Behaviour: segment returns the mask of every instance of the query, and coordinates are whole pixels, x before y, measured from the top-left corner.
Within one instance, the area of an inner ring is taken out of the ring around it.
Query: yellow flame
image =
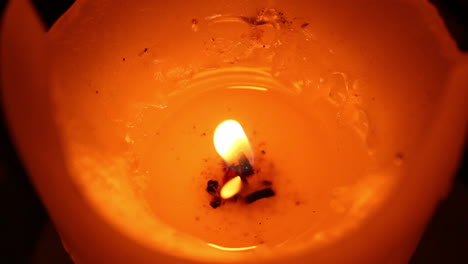
[[[244,154],[252,162],[252,155],[250,145],[246,135],[241,125],[237,121],[233,120],[226,120],[219,124],[214,133],[214,137],[213,137],[215,148],[218,153],[228,164],[232,164],[237,163],[240,154]]]
[[[240,176],[236,176],[227,182],[222,188],[220,192],[220,194],[223,199],[228,199],[232,197],[237,194],[241,190],[242,186],[242,181]]]

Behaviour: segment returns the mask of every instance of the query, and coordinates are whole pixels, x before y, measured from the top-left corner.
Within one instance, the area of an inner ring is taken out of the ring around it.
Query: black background
[[[32,186],[18,158],[9,136],[2,111],[0,114],[0,257],[0,264],[19,263],[40,263],[61,264],[72,263],[63,249],[58,236]],[[455,183],[449,196],[439,207],[423,237],[410,263],[415,264],[427,264],[438,263],[451,264],[468,263],[468,178],[466,168],[466,150],[464,158],[456,178]],[[468,0],[432,0],[431,2],[436,5],[448,28],[461,50],[468,51]],[[74,0],[33,0],[46,26],[50,27],[57,18],[72,4]],[[5,1],[0,1],[0,11],[4,10]]]

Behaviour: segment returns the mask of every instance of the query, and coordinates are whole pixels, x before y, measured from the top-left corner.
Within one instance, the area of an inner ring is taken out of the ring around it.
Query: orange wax
[[[336,121],[332,106],[307,104],[302,97],[290,93],[283,87],[263,83],[247,86],[243,83],[243,78],[251,81],[253,77],[262,78],[249,71],[237,77],[238,83],[223,83],[222,75],[206,77],[204,82],[198,82],[203,87],[193,86],[191,91],[198,91],[208,86],[203,93],[192,97],[189,90],[166,102],[168,107],[158,111],[165,114],[166,118],[159,123],[150,119],[142,121],[155,127],[145,142],[140,168],[145,174],[146,181],[142,189],[143,195],[155,216],[177,229],[203,239],[207,242],[226,247],[243,247],[263,244],[274,246],[308,232],[313,234],[332,225],[341,215],[338,209],[330,205],[334,190],[364,177],[371,168],[366,145],[350,127],[339,125]],[[254,153],[252,164],[259,172],[248,178],[252,181],[270,180],[277,195],[272,198],[264,199],[249,205],[229,202],[215,210],[209,206],[210,197],[205,191],[207,182],[214,179],[222,182],[222,160],[215,151],[212,139],[216,125],[226,119],[235,119],[242,124]],[[352,163],[349,157],[349,149],[353,154]]]
[[[76,263],[360,263],[406,263],[437,203],[446,194],[466,132],[468,84],[468,63],[465,55],[458,51],[434,9],[423,0],[289,1],[128,1],[123,0],[79,1],[45,34],[27,0],[16,0],[9,5],[2,29],[2,93],[8,122],[22,158],[71,256]],[[241,124],[252,149],[249,159],[256,172],[249,177],[249,188],[254,188],[264,180],[271,181],[275,195],[249,204],[227,200],[218,208],[212,209],[206,187],[209,180],[223,181],[223,161],[213,145],[213,132],[224,120],[235,120]]]

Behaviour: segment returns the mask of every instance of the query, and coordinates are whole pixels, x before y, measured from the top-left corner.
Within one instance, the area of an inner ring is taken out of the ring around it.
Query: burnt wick
[[[239,165],[237,165],[235,169],[239,176],[240,176],[243,178],[254,174],[254,170],[252,166],[246,156],[242,153],[239,158],[238,163],[239,161]]]
[[[269,180],[256,179],[248,177],[260,172],[260,168],[254,168],[247,157],[244,153],[240,153],[236,163],[230,164],[224,161],[222,169],[224,175],[221,182],[214,180],[208,180],[206,190],[210,194],[211,198],[209,203],[211,207],[215,209],[226,203],[242,201],[246,204],[250,204],[261,199],[271,197],[276,195],[272,188],[273,182]],[[262,150],[261,153],[266,154],[266,150]],[[252,179],[254,184],[249,183]],[[256,187],[264,188],[259,190]]]
[[[210,194],[215,195],[217,194],[218,186],[219,188],[219,183],[217,181],[213,180],[209,180],[207,184],[207,186],[206,191]]]
[[[275,195],[275,192],[270,188],[265,188],[267,189],[260,190],[250,194],[246,197],[245,201],[249,204],[254,202],[260,199],[265,198],[271,197]]]
[[[210,203],[210,205],[212,208],[216,208],[220,206],[222,202],[221,198],[217,196],[215,197],[214,197]]]

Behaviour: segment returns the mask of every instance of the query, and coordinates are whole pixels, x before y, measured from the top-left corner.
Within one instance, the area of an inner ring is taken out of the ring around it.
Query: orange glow
[[[225,247],[210,243],[206,243],[210,246],[214,248],[219,249],[225,251],[245,251],[254,249],[258,246],[239,247],[234,248],[232,247]]]
[[[280,0],[276,1],[173,1],[79,0],[46,32],[30,0],[8,1],[0,35],[1,99],[8,127],[24,165],[61,235],[62,241],[77,263],[170,263],[175,264],[240,263],[407,263],[437,202],[451,189],[454,168],[464,145],[468,121],[468,56],[458,50],[436,9],[427,1],[373,0],[337,1]],[[216,180],[218,193],[238,175],[242,177],[238,202],[227,200],[221,208],[210,206],[219,199],[207,193],[207,181]],[[247,196],[271,185],[277,195],[273,198],[247,204]],[[256,172],[245,181],[239,157],[244,154]]]
[[[236,176],[227,182],[222,188],[220,194],[223,199],[228,199],[232,197],[237,194],[241,190],[242,186],[242,181],[240,176]]]
[[[263,92],[268,91],[268,89],[263,87],[254,86],[248,85],[237,85],[235,86],[231,86],[227,88],[232,89],[248,89],[252,90],[263,91]]]
[[[228,164],[236,163],[241,153],[245,155],[249,158],[251,158],[251,148],[249,142],[245,133],[241,125],[237,121],[233,120],[227,120],[219,124],[215,131],[213,139],[216,151]]]

